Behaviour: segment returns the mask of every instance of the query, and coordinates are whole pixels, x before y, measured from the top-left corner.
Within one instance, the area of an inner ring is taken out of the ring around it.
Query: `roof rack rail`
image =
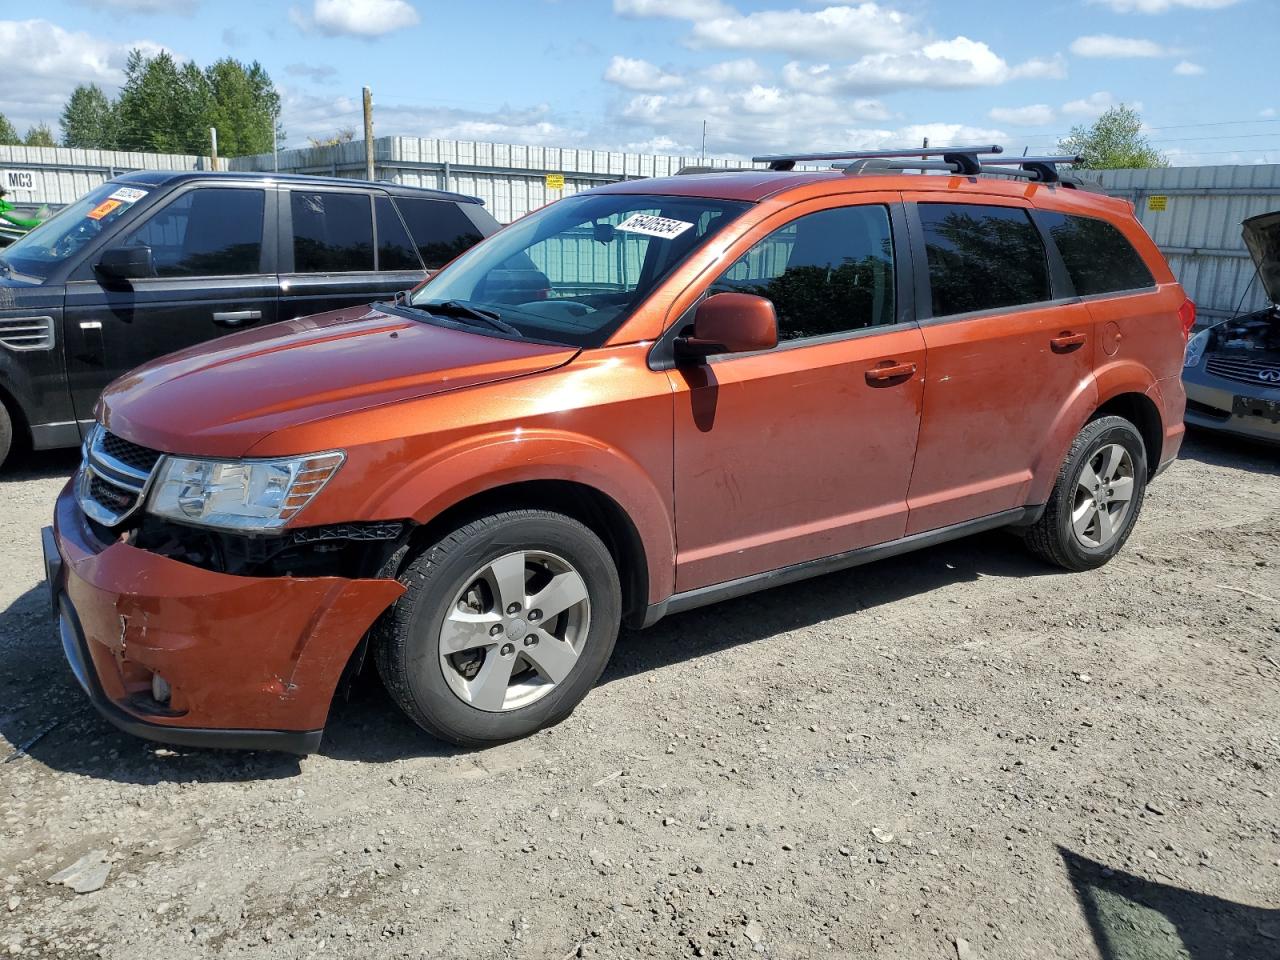
[[[1059,163],[1076,164],[1083,159],[1078,155],[1059,155],[1057,156],[977,157],[977,169],[956,162],[954,158],[938,160],[914,160],[867,158],[857,159],[845,164],[835,164],[839,168],[843,168],[847,176],[884,170],[936,170],[968,175],[982,173],[1021,178],[1044,183],[1073,182],[1068,178],[1065,182],[1056,167]]]
[[[1015,164],[1021,169],[1016,172],[996,169],[988,172],[1017,176],[1029,173],[1029,178],[1039,182],[1051,183],[1062,182],[1062,178],[1057,169],[1057,164],[1079,164],[1083,159],[1082,155],[1070,155],[1030,156],[999,158],[982,158],[983,165],[996,167]]]
[[[942,157],[944,162],[955,164],[960,168],[959,172],[973,175],[980,172],[979,154],[1001,154],[1004,148],[999,145],[982,145],[978,146],[955,146],[910,148],[889,150],[854,150],[825,153],[768,155],[752,157],[752,163],[767,163],[772,170],[785,171],[794,169],[797,162],[819,162],[823,161]]]

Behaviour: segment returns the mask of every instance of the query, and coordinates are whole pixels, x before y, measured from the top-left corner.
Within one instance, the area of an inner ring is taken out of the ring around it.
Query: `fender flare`
[[[670,595],[674,589],[675,536],[672,521],[671,491],[659,489],[647,471],[626,452],[581,434],[544,429],[520,430],[468,438],[439,449],[405,466],[373,492],[362,509],[366,515],[428,522],[470,498],[502,487],[532,481],[558,481],[585,485],[613,501],[631,521],[643,549],[650,602]]]

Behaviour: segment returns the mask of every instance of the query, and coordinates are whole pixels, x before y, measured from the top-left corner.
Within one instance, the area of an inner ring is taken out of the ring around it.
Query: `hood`
[[[1243,220],[1242,229],[1245,242],[1257,267],[1261,281],[1268,297],[1273,304],[1280,305],[1280,210]]]
[[[576,348],[522,342],[440,327],[362,307],[306,317],[228,336],[145,364],[111,384],[102,395],[99,416],[108,429],[136,443],[168,452],[233,457],[245,455],[255,444],[277,430],[377,406],[539,372],[563,364],[577,353]]]

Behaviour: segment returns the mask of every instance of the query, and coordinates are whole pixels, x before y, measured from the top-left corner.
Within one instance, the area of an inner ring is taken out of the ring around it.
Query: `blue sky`
[[[96,82],[113,93],[128,48],[165,49],[203,64],[225,55],[262,62],[282,92],[289,146],[360,122],[360,87],[374,90],[376,135],[398,134],[696,155],[706,120],[708,155],[745,156],[755,151],[895,146],[919,141],[1000,141],[1012,150],[1046,151],[1075,124],[1087,123],[1112,102],[1138,105],[1153,141],[1176,164],[1280,162],[1280,91],[1273,72],[1280,31],[1280,0],[1042,0],[1030,3],[899,0],[846,4],[798,0],[117,0],[0,0],[0,109],[22,130],[41,119],[54,125],[66,96],[78,82]]]

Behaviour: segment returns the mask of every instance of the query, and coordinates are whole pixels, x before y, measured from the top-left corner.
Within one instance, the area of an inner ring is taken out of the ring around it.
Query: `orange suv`
[[[106,390],[78,472],[60,496],[44,550],[64,652],[94,705],[122,729],[169,743],[315,751],[337,688],[370,655],[395,701],[428,732],[475,747],[518,737],[563,719],[593,686],[611,655],[620,625],[649,626],[663,615],[996,527],[1018,528],[1035,554],[1073,571],[1101,566],[1121,548],[1137,520],[1147,483],[1175,458],[1183,432],[1182,359],[1195,311],[1127,203],[1087,191],[1059,174],[1054,158],[999,160],[996,147],[767,158],[773,168],[622,182],[563,199],[501,230],[404,297],[236,334],[139,367]],[[796,161],[848,160],[844,169],[795,170]]]

